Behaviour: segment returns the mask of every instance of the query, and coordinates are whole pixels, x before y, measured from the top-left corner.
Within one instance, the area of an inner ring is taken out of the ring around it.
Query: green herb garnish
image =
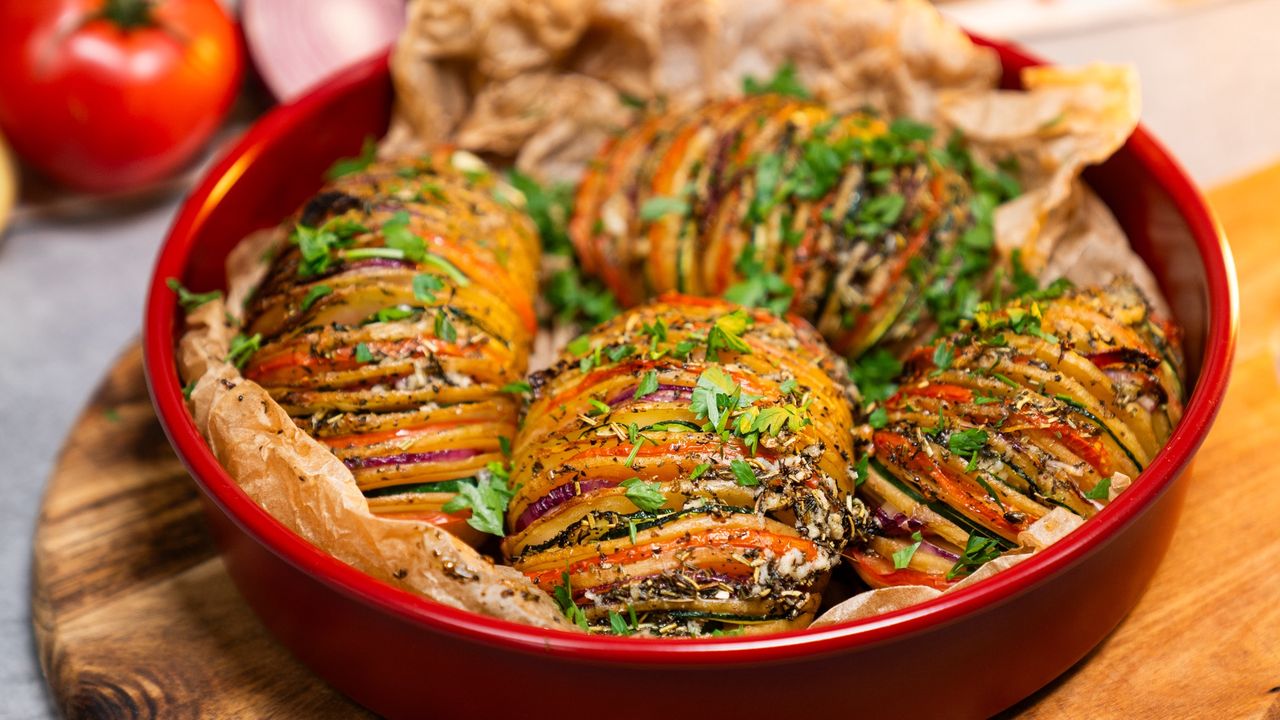
[[[171,277],[166,280],[166,286],[177,295],[179,304],[183,310],[189,312],[205,304],[221,297],[221,291],[215,290],[203,293],[194,293],[185,288],[177,279]]]

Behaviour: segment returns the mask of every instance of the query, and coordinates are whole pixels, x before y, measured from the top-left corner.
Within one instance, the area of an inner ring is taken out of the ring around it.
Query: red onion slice
[[[242,0],[242,23],[250,55],[264,82],[279,101],[288,102],[303,94],[329,75],[355,62],[383,51],[395,41],[406,22],[404,0]]]
[[[343,460],[344,464],[351,470],[381,467],[392,465],[403,465],[433,462],[455,462],[467,459],[478,455],[480,451],[472,449],[455,449],[434,451],[422,453],[403,453],[385,456],[361,457],[351,457]]]

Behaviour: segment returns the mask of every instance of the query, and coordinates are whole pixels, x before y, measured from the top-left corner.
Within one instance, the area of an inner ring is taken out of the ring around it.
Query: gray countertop
[[[64,436],[100,377],[140,328],[145,285],[156,252],[179,201],[173,197],[118,216],[71,222],[29,221],[20,223],[0,246],[0,386],[0,480],[6,500],[0,510],[0,718],[39,718],[53,715],[33,648],[29,602],[31,538],[44,484]],[[1138,66],[1143,82],[1144,122],[1169,146],[1202,185],[1209,185],[1280,160],[1280,135],[1274,119],[1280,116],[1280,0],[1240,0],[1167,18],[1069,37],[1040,37],[1026,45],[1039,54],[1066,65],[1094,61],[1125,62]]]

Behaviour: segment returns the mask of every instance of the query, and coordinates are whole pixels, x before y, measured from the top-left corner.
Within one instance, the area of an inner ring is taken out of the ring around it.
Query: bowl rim
[[[859,648],[941,627],[965,616],[994,609],[1097,551],[1159,498],[1189,462],[1207,434],[1225,394],[1236,342],[1238,303],[1234,263],[1223,231],[1192,179],[1141,124],[1128,141],[1128,149],[1173,200],[1189,226],[1207,277],[1208,325],[1200,374],[1182,419],[1164,447],[1131,488],[1083,526],[1036,557],[981,582],[901,610],[850,622],[757,637],[690,640],[600,636],[534,627],[446,606],[384,583],[332,557],[282,525],[244,493],[215,459],[187,411],[178,379],[173,335],[178,307],[164,279],[182,276],[193,245],[194,231],[263,148],[343,90],[387,74],[387,55],[361,62],[337,74],[295,102],[274,108],[248,130],[241,140],[210,168],[183,204],[157,256],[147,296],[143,338],[147,384],[159,419],[172,445],[208,499],[257,542],[308,576],[350,599],[431,630],[483,644],[564,660],[649,666],[692,665],[736,665],[789,660]],[[1004,67],[1015,69],[1045,64],[1015,45],[972,36],[978,44],[996,49]]]

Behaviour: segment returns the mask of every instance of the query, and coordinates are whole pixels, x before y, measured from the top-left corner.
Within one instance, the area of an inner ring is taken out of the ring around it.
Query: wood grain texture
[[[193,485],[170,450],[146,398],[138,349],[124,355],[75,427],[49,484],[36,538],[33,613],[42,665],[58,704],[69,717],[327,718],[361,716],[363,712],[310,674],[269,637],[236,594],[205,533]],[[1280,466],[1275,459],[1280,443],[1280,271],[1273,236],[1280,227],[1280,170],[1279,166],[1214,191],[1210,198],[1229,234],[1241,274],[1242,327],[1233,382],[1218,420],[1195,463],[1182,520],[1154,584],[1126,621],[1078,666],[1003,716],[1010,718],[1280,718]]]
[[[237,595],[204,528],[195,488],[169,446],[146,396],[140,347],[135,346],[120,359],[75,425],[48,485],[35,537],[33,619],[41,663],[57,705],[67,718],[348,718],[366,713],[319,680],[274,642]]]

